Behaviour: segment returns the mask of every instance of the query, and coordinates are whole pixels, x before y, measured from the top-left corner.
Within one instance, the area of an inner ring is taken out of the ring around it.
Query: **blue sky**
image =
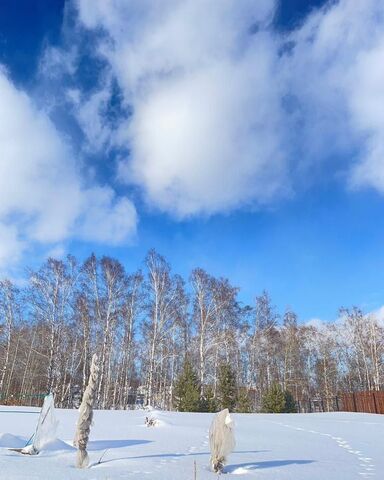
[[[168,258],[174,270],[187,278],[192,268],[200,266],[217,276],[226,276],[241,289],[240,298],[251,304],[256,294],[267,288],[280,312],[290,305],[303,321],[313,318],[334,319],[340,306],[359,305],[369,312],[383,306],[384,227],[381,219],[384,203],[384,81],[379,65],[384,61],[384,6],[372,0],[304,1],[245,1],[225,0],[222,4],[212,3],[210,8],[201,0],[165,0],[160,12],[156,1],[50,0],[3,0],[0,4],[0,186],[0,270],[5,275],[19,276],[25,266],[38,264],[48,255],[61,256],[68,252],[83,258],[91,252],[119,257],[130,270],[140,267],[147,250],[153,247]]]

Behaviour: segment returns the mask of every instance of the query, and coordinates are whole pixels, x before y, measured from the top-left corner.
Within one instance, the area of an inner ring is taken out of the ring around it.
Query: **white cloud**
[[[76,98],[76,94],[73,90],[69,92],[74,106],[76,116],[80,126],[85,134],[87,140],[85,149],[92,152],[92,151],[96,152],[108,147],[112,131],[110,127],[107,119],[103,113],[110,98],[110,82],[106,81],[104,87],[93,93],[86,100],[82,101]]]
[[[375,320],[376,320],[381,327],[384,327],[384,306],[382,306],[377,309],[373,311],[366,315],[371,317]]]
[[[349,185],[356,187],[368,185],[384,193],[384,127],[382,106],[384,99],[384,74],[381,66],[384,62],[384,4],[375,0],[339,0],[314,13],[306,19],[302,27],[292,33],[289,38],[294,46],[291,53],[283,61],[289,87],[298,100],[301,113],[301,135],[305,138],[301,142],[303,151],[309,153],[313,164],[313,158],[322,160],[340,155],[347,159],[345,168]],[[336,170],[335,165],[330,165],[332,174]]]
[[[103,56],[102,69],[91,90],[79,81],[82,50],[79,25],[65,33],[67,48],[48,47],[40,63],[41,77],[53,83],[52,92],[60,91],[59,106],[68,105],[70,113],[74,113],[86,139],[83,155],[108,150],[110,146],[125,147],[129,152],[124,160],[117,161],[119,180],[137,187],[150,205],[178,217],[225,212],[242,207],[262,206],[290,195],[304,182],[313,181],[322,167],[330,177],[342,173],[352,188],[372,187],[384,194],[384,3],[376,0],[340,0],[310,14],[296,30],[283,34],[275,30],[271,22],[278,0],[224,0],[217,2],[202,0],[68,0],[78,7],[79,20],[86,28],[95,29],[94,45],[87,44],[86,51]],[[99,186],[85,178],[84,167],[77,162],[65,136],[59,133],[47,114],[37,108],[30,96],[15,88],[4,71],[0,72],[0,263],[17,260],[32,244],[47,244],[47,250],[72,238],[115,244],[124,242],[135,233],[137,217],[133,204],[126,198],[117,196],[111,186]],[[112,121],[108,113],[116,80],[122,91],[124,103],[133,113]]]
[[[2,272],[2,268],[6,265],[14,264],[20,260],[21,254],[25,247],[23,243],[18,237],[18,233],[16,228],[12,225],[2,224],[0,221],[0,272]]]
[[[108,3],[79,1],[80,18],[88,28],[102,27],[109,33],[110,39],[100,46],[100,50],[108,59],[124,93],[126,102],[133,106],[134,116],[122,125],[115,141],[130,146],[130,158],[120,164],[119,175],[121,180],[141,186],[149,203],[178,216],[204,213],[209,214],[229,210],[244,204],[258,203],[263,204],[289,193],[290,189],[287,173],[287,159],[284,132],[284,113],[280,103],[281,94],[279,82],[271,81],[277,74],[277,47],[273,36],[263,31],[252,36],[249,29],[257,23],[262,31],[271,19],[275,6],[275,1],[266,0],[257,3],[227,0],[216,5],[200,0],[170,0],[162,3],[137,1]]]
[[[71,150],[58,133],[52,123],[45,114],[37,109],[27,94],[15,88],[3,70],[0,70],[0,242],[1,246],[0,261],[1,268],[19,259],[24,250],[35,244],[44,244],[49,245],[77,237],[93,241],[118,243],[129,239],[135,231],[136,215],[133,205],[126,199],[118,199],[110,187],[87,186],[80,174],[80,166],[75,163]]]
[[[363,184],[371,185],[384,194],[384,71],[383,67],[384,61],[384,33],[382,33],[381,38],[373,48],[360,54],[356,62],[356,69],[353,76],[350,106],[353,117],[355,128],[363,134],[367,136],[360,161],[354,169],[352,177],[352,184],[356,186]],[[384,21],[382,27],[384,32]]]
[[[135,208],[132,202],[126,198],[116,199],[114,193],[111,189],[104,187],[94,187],[87,190],[84,203],[84,214],[80,216],[76,231],[78,236],[87,241],[95,241],[112,245],[117,245],[121,244],[134,235],[136,231],[137,217]]]
[[[133,116],[121,126],[118,137],[112,132],[113,142],[126,144],[131,154],[119,167],[120,178],[129,183],[139,185],[149,203],[176,216],[227,211],[246,205],[260,205],[288,195],[311,176],[314,180],[325,164],[328,176],[343,175],[354,189],[366,185],[384,193],[384,123],[383,119],[384,81],[384,4],[375,0],[340,0],[315,11],[305,19],[300,27],[287,34],[277,32],[270,21],[277,4],[274,0],[208,2],[201,0],[138,0],[106,2],[102,0],[77,0],[80,22],[89,29],[103,30],[108,35],[97,44],[98,51],[109,63],[123,91],[126,103],[133,107]]]
[[[311,318],[304,323],[305,326],[310,327],[316,328],[318,330],[323,330],[327,324],[328,322],[325,321],[319,318]]]
[[[286,159],[280,127],[282,113],[279,106],[277,93],[266,87],[274,65],[268,54],[258,53],[257,69],[252,67],[252,61],[247,58],[235,62],[223,61],[157,86],[155,90],[135,102],[135,114],[127,129],[132,147],[132,158],[121,165],[119,173],[122,177],[143,187],[150,202],[165,210],[181,216],[199,213],[216,213],[255,201],[263,203],[289,191],[286,185]]]
[[[66,256],[67,252],[64,244],[57,244],[52,247],[52,248],[47,250],[45,253],[45,258],[49,258],[62,259]]]
[[[46,48],[42,57],[41,56],[39,67],[40,73],[52,80],[56,77],[60,78],[63,74],[74,75],[77,67],[78,53],[77,49],[73,44],[69,50],[64,50],[58,47],[50,46]]]

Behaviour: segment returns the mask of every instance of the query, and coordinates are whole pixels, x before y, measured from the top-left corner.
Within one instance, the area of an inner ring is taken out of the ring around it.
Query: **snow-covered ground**
[[[217,475],[209,471],[208,429],[212,418],[211,414],[176,413],[172,412],[153,412],[152,416],[158,418],[158,426],[149,428],[144,425],[147,413],[143,411],[96,411],[89,449],[91,467],[85,470],[78,470],[74,467],[76,452],[70,445],[73,438],[77,412],[72,410],[56,410],[59,423],[57,440],[38,456],[24,456],[6,448],[23,446],[34,430],[39,410],[31,407],[0,407],[0,480],[36,480],[101,479],[105,480],[124,479],[193,480],[195,461],[198,480],[216,479]],[[369,478],[384,478],[384,417],[379,415],[343,413],[325,414],[296,414],[284,415],[234,414],[236,429],[236,447],[225,468],[225,478],[296,480],[347,480]],[[104,451],[102,463],[97,464]]]

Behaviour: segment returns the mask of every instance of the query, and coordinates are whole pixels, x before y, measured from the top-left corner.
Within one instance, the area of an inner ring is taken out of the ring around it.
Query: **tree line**
[[[140,270],[129,273],[117,259],[92,255],[83,262],[70,255],[64,260],[49,258],[37,269],[28,271],[28,280],[23,288],[6,279],[0,280],[0,402],[5,403],[27,403],[48,392],[54,392],[57,406],[72,408],[86,387],[92,355],[96,352],[100,360],[100,373],[96,399],[97,408],[127,408],[132,402],[132,392],[141,392],[145,403],[164,409],[180,408],[180,391],[187,364],[198,392],[198,405],[217,405],[222,395],[220,379],[228,367],[233,378],[230,388],[235,390],[237,402],[250,411],[261,411],[267,394],[278,387],[282,392],[290,392],[295,401],[304,404],[308,399],[322,397],[327,410],[332,409],[333,397],[342,391],[379,390],[383,386],[384,330],[379,318],[366,314],[357,307],[340,309],[338,319],[332,323],[302,324],[291,307],[279,314],[266,291],[255,297],[254,305],[243,305],[239,300],[239,290],[225,278],[217,278],[199,267],[193,270],[187,280],[174,273],[166,259],[152,249],[147,255]]]

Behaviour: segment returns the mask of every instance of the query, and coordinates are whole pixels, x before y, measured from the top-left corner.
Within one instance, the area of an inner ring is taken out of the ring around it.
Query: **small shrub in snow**
[[[154,418],[150,417],[146,417],[145,420],[145,425],[148,427],[153,427],[157,425],[157,420]]]

